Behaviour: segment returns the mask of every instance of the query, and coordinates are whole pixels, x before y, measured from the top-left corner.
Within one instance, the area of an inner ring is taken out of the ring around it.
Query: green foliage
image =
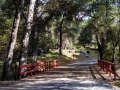
[[[3,60],[5,59],[7,52],[7,48],[9,41],[11,30],[12,23],[12,19],[9,19],[5,17],[0,17],[0,51],[1,55],[0,53],[0,59]]]
[[[116,86],[119,86],[120,88],[120,82],[119,81],[115,81],[112,83]]]
[[[110,56],[114,56],[112,55],[113,53],[113,48],[115,49],[117,46],[120,38],[119,38],[120,36],[119,25],[120,27],[119,23],[117,23],[119,19],[119,14],[118,14],[119,12],[118,7],[115,5],[116,1],[115,2],[107,0],[103,1],[104,0],[98,0],[100,1],[95,1],[91,3],[89,3],[88,7],[90,7],[86,10],[88,11],[87,14],[91,17],[91,21],[90,19],[88,26],[89,24],[89,29],[93,30],[92,31],[92,33],[93,33],[97,36],[99,40],[97,41],[99,45],[101,45],[100,49],[101,47],[105,47],[104,48],[102,53],[104,53],[104,57],[109,60],[113,58]],[[106,47],[110,47],[109,49]]]
[[[60,55],[56,52],[57,53],[53,52],[49,52],[49,53],[41,55],[42,56],[38,56],[38,62],[39,60],[42,61],[49,60],[58,59],[56,58]]]
[[[52,38],[42,37],[42,40],[39,42],[38,47],[44,48],[45,47],[54,48],[56,43],[55,42]]]
[[[111,63],[112,55],[112,49],[108,48],[110,49],[105,50],[105,60],[110,61]]]
[[[1,5],[2,14],[3,12],[5,16],[9,18],[13,17],[15,8],[15,5],[14,0],[3,0],[4,3]]]
[[[82,28],[82,31],[81,29],[80,34],[78,38],[79,44],[90,44],[91,43],[93,34],[91,29],[91,25],[88,23],[89,21],[84,20],[80,28]]]
[[[78,39],[80,44],[81,43],[90,44],[92,40],[92,33],[90,29],[88,28],[89,29],[85,28],[84,28],[80,34],[80,37]]]
[[[9,42],[10,38],[11,30],[12,26],[14,9],[13,10],[14,5],[10,4],[12,3],[12,0],[9,0],[7,3],[7,0],[1,0],[0,3],[0,54],[1,52],[0,56],[0,60],[3,60],[1,61],[5,60],[5,59],[7,52]]]

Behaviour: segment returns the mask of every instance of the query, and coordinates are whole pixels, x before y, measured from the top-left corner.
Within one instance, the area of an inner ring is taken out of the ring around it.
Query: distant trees
[[[88,25],[87,26],[89,25],[89,29],[93,30],[92,31],[96,36],[96,38],[98,46],[98,50],[100,55],[100,59],[106,59],[108,50],[108,46],[109,47],[109,51],[112,50],[111,56],[113,57],[109,58],[111,62],[115,62],[116,48],[119,44],[120,40],[119,42],[119,25],[118,20],[117,20],[119,16],[118,9],[117,5],[114,5],[118,2],[116,1],[105,0],[105,1],[100,0],[98,1],[90,3],[92,4],[88,7],[91,7],[87,10],[88,15],[91,17],[91,20],[90,20]]]
[[[84,48],[86,48],[86,45],[91,43],[93,35],[93,33],[91,29],[90,25],[85,19],[83,22],[83,25],[81,26],[82,30],[81,29],[80,34],[78,38],[79,44],[83,45]]]

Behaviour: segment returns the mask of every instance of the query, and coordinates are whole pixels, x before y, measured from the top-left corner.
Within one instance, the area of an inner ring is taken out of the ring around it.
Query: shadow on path
[[[93,65],[93,68],[97,71],[97,75],[98,73],[99,75],[102,79],[103,80],[107,80],[103,77],[105,76],[102,76],[102,75],[97,68]]]
[[[91,65],[89,66],[91,74],[93,78],[93,79],[97,79],[92,69]]]
[[[22,83],[21,83],[7,87],[1,87],[0,90],[116,90],[113,87],[103,80],[97,79],[96,73],[102,77],[103,79],[103,77],[99,72],[91,63],[93,63],[94,62],[87,61],[86,62],[82,63],[84,62],[78,62],[64,66],[60,66],[53,69],[44,73],[37,75],[36,77],[28,78]]]

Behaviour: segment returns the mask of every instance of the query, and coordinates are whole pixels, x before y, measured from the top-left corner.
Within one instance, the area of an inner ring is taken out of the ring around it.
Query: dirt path
[[[22,83],[17,84],[6,87],[0,87],[0,90],[120,90],[120,89],[112,86],[107,82],[107,78],[103,77],[99,71],[98,67],[94,64],[98,61],[96,60],[85,60],[83,61],[78,61],[74,63],[63,66],[60,66],[44,73],[40,74],[35,77],[25,79]]]

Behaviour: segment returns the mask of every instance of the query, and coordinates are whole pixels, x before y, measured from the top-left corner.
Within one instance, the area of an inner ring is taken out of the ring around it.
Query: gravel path
[[[22,82],[14,85],[11,85],[7,87],[0,87],[0,90],[120,90],[120,89],[112,86],[108,83],[104,77],[100,75],[96,69],[93,64],[97,62],[97,60],[87,60],[83,61],[78,61],[74,63],[66,65],[67,66],[60,66],[54,69],[38,75],[36,77],[28,78]]]

